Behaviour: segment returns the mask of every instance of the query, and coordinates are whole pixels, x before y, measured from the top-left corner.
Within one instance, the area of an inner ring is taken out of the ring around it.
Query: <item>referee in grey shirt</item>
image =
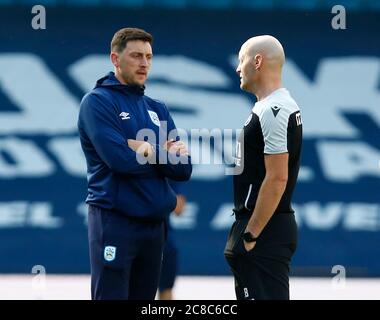
[[[289,299],[289,271],[291,259],[295,251],[297,243],[297,227],[291,203],[292,194],[296,184],[300,163],[302,139],[302,123],[299,107],[286,89],[282,87],[281,73],[285,58],[283,47],[277,39],[271,36],[265,35],[251,38],[242,45],[239,54],[239,65],[236,71],[240,75],[242,89],[256,95],[257,100],[244,125],[242,133],[238,140],[235,168],[239,174],[234,175],[234,211],[236,219],[229,234],[224,254],[234,276],[237,299]]]

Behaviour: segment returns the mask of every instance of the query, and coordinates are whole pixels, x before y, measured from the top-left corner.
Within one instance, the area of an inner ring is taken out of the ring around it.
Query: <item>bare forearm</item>
[[[247,227],[255,236],[259,236],[266,225],[272,216],[278,205],[285,190],[286,186],[286,180],[271,179],[265,178],[261,186],[253,213]]]

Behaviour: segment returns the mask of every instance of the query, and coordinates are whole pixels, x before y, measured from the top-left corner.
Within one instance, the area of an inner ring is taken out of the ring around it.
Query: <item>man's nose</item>
[[[140,66],[148,67],[149,63],[148,59],[145,57],[143,57],[140,62]]]

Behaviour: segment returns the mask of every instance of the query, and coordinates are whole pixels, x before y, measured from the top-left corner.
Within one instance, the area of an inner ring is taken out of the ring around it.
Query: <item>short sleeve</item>
[[[287,141],[287,136],[289,117],[289,112],[284,108],[279,105],[268,106],[263,109],[259,116],[260,123],[262,131],[264,142],[264,154],[275,154],[284,153],[288,152]]]

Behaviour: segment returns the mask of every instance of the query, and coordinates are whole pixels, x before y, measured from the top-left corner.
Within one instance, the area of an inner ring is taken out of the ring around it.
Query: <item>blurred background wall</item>
[[[110,41],[115,31],[123,27],[141,27],[155,36],[153,65],[146,93],[167,103],[178,127],[188,131],[197,128],[237,129],[242,127],[255,101],[254,97],[241,91],[235,69],[240,46],[249,37],[262,34],[270,34],[282,41],[287,57],[284,73],[284,86],[288,88],[301,107],[304,126],[304,142],[302,166],[294,201],[299,230],[299,245],[293,261],[293,276],[328,276],[335,265],[345,266],[348,276],[380,276],[380,202],[380,93],[379,89],[380,61],[380,1],[351,0],[339,1],[346,13],[346,29],[334,29],[332,25],[334,1],[314,0],[281,1],[247,0],[82,0],[52,0],[46,1],[16,0],[0,0],[0,273],[28,273],[34,265],[43,265],[49,273],[89,273],[86,221],[86,170],[77,135],[76,122],[80,100],[94,85],[96,80],[113,69],[108,57]],[[190,275],[221,275],[230,274],[222,253],[232,220],[232,177],[225,175],[226,166],[222,164],[195,165],[192,180],[183,187],[188,200],[184,216],[172,220],[180,253],[180,273]],[[234,144],[234,137],[224,136],[223,145],[213,143],[202,151],[190,140],[192,155],[227,159]],[[46,29],[32,29],[32,6],[39,4],[46,8]]]

